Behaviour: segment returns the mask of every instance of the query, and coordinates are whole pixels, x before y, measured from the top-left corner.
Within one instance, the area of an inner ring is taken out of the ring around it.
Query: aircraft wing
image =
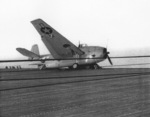
[[[64,58],[72,57],[76,54],[81,55],[85,53],[77,47],[63,36],[54,29],[41,19],[37,19],[32,21],[31,22],[41,36],[42,40],[46,46],[49,51],[55,59],[59,59]]]
[[[22,48],[17,48],[15,49],[23,55],[31,58],[40,58],[40,56],[26,49]]]

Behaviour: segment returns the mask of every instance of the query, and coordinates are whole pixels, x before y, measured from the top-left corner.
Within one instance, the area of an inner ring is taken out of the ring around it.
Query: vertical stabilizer
[[[32,46],[31,51],[36,54],[39,55],[40,55],[38,45],[36,44]]]

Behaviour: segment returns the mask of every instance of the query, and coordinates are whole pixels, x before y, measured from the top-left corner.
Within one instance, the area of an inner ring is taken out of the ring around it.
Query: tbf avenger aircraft
[[[38,60],[36,59],[41,60],[40,62],[32,64],[30,65],[37,65],[40,69],[49,68],[57,68],[68,67],[74,69],[81,68],[79,67],[84,67],[89,68],[96,69],[100,68],[98,64],[96,64],[102,61],[103,61],[108,58],[108,59],[111,65],[112,63],[109,56],[108,55],[109,53],[106,48],[97,46],[84,46],[80,44],[79,45],[78,47],[76,46],[59,33],[49,25],[41,19],[37,19],[32,21],[31,22],[37,31],[40,35],[43,42],[51,54],[47,55],[40,55],[39,52],[38,47],[37,45],[33,45],[31,51],[27,50],[23,48],[17,48],[17,52],[18,51],[25,56],[29,57],[29,59]]]

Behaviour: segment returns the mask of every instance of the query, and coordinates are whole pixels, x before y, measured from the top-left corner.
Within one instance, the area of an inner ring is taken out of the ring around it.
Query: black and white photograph
[[[150,117],[150,32],[150,0],[1,0],[0,3],[0,117]]]

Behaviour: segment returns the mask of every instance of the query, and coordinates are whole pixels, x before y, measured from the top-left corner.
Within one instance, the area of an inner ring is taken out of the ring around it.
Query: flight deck
[[[12,71],[10,70],[1,70],[0,73],[0,117],[149,117],[150,115],[150,69],[142,68],[131,69],[129,68],[118,68],[114,69],[88,70],[17,70]]]

